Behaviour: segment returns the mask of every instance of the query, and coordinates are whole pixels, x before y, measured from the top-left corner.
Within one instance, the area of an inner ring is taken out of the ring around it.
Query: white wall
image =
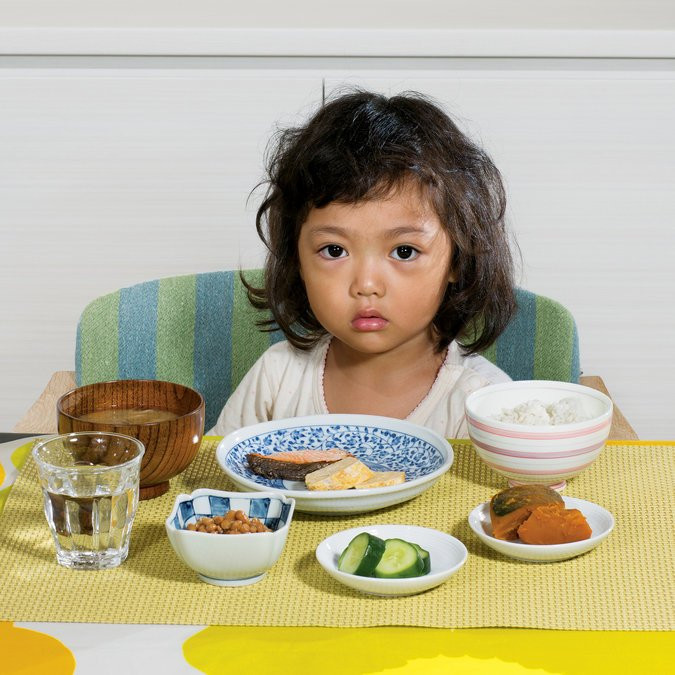
[[[1,24],[7,26],[80,27],[160,27],[293,28],[364,28],[368,29],[409,28],[435,29],[439,28],[498,29],[511,28],[534,29],[597,29],[626,30],[675,28],[675,13],[671,0],[513,0],[414,0],[341,0],[340,4],[302,0],[251,0],[237,3],[220,0],[201,0],[197,3],[188,3],[183,0],[117,0],[113,2],[93,2],[85,0],[0,0]]]
[[[239,3],[205,0],[193,4],[178,0],[119,0],[113,3],[84,0],[0,0],[0,54],[128,55],[307,56],[380,56],[570,57],[641,58],[675,57],[675,4],[670,0],[483,0],[471,3],[461,0],[344,0],[340,3],[262,0]]]
[[[259,264],[262,255],[253,225],[256,197],[247,204],[248,191],[262,178],[262,152],[274,126],[302,118],[321,98],[322,93],[348,81],[388,92],[414,88],[436,97],[489,149],[504,175],[509,193],[509,219],[523,251],[522,285],[560,300],[572,310],[580,327],[583,371],[601,375],[641,438],[675,438],[670,402],[675,398],[675,361],[671,358],[675,321],[669,302],[673,289],[675,153],[675,60],[671,59],[456,58],[393,57],[391,31],[370,31],[387,58],[311,57],[15,56],[35,51],[37,23],[52,36],[56,54],[87,53],[99,36],[90,27],[174,27],[158,50],[145,32],[133,37],[150,54],[190,53],[201,45],[199,29],[184,43],[179,38],[189,26],[243,27],[263,41],[253,18],[262,4],[281,53],[291,33],[278,30],[289,22],[293,29],[353,26],[352,5],[343,2],[340,18],[304,2],[248,4],[228,14],[218,2],[197,16],[179,3],[134,3],[135,12],[105,14],[84,2],[60,3],[0,0],[0,55],[0,108],[0,429],[9,429],[38,395],[54,369],[72,369],[76,320],[87,301],[122,286],[155,277]],[[408,14],[413,3],[400,3],[380,25],[421,32],[405,33],[414,45],[420,34],[439,37],[436,49],[452,51],[429,26],[468,30],[464,37],[478,52],[485,46],[483,29],[497,29],[503,50],[518,54],[511,29],[526,30],[531,48],[556,58],[575,35],[577,50],[589,49],[588,30],[603,37],[606,53],[637,56],[650,49],[663,56],[672,56],[659,40],[675,26],[672,3],[590,3],[566,3],[572,13],[546,14],[543,3],[510,3],[515,9],[505,16],[497,3],[429,3],[429,13]],[[375,11],[383,2],[363,3],[362,27],[379,25]],[[130,47],[123,31],[108,35],[118,55]],[[214,54],[223,51],[231,33],[216,36]],[[547,46],[548,29],[562,29],[557,42]],[[304,50],[321,49],[321,41],[306,40]],[[364,45],[369,31],[354,32]],[[246,40],[237,47],[246,55]]]

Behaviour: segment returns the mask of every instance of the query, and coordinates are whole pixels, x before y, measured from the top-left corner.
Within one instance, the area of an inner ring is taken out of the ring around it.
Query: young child
[[[505,197],[500,174],[486,154],[467,138],[439,107],[417,93],[390,97],[360,91],[343,95],[325,104],[304,126],[282,131],[268,161],[268,190],[257,215],[257,231],[268,248],[263,289],[246,285],[252,305],[272,311],[266,328],[280,327],[287,339],[268,349],[235,389],[210,433],[223,435],[241,427],[263,421],[310,414],[359,413],[401,418],[429,427],[445,437],[467,437],[463,402],[469,393],[488,384],[509,380],[508,376],[477,353],[492,344],[508,322],[515,307],[510,249],[504,225]]]

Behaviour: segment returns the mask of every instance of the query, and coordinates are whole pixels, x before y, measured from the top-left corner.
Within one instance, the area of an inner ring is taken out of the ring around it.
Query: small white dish
[[[295,498],[297,511],[327,514],[361,513],[383,508],[414,498],[432,486],[452,465],[454,457],[451,445],[439,435],[424,427],[402,420],[378,416],[342,414],[330,414],[290,418],[266,422],[242,428],[224,437],[217,447],[216,456],[219,465],[239,489],[266,491]],[[253,452],[271,455],[277,452],[311,449],[339,448],[350,452],[373,470],[405,471],[406,481],[398,485],[366,489],[309,491],[303,482],[267,478],[254,473],[248,466],[247,454]]]
[[[190,495],[181,494],[176,497],[173,508],[165,523],[166,532],[176,555],[204,581],[216,586],[240,586],[255,583],[263,579],[268,571],[277,561],[283,552],[294,510],[294,500],[278,494],[225,492],[204,488],[193,491]],[[236,534],[211,534],[186,529],[188,525],[204,517],[222,516],[230,510],[242,510],[247,517],[260,519],[271,531],[267,532]]]
[[[532,562],[551,562],[564,560],[578,556],[594,548],[607,538],[614,526],[614,519],[611,513],[595,503],[572,497],[563,497],[566,508],[578,509],[586,518],[592,531],[592,536],[586,540],[562,544],[544,545],[525,544],[519,540],[513,541],[505,541],[493,537],[489,509],[489,502],[482,503],[473,510],[468,517],[468,521],[471,528],[481,541],[491,548],[507,556],[521,560]]]
[[[428,590],[441,584],[458,571],[466,562],[468,554],[465,545],[453,536],[434,529],[408,525],[373,525],[343,530],[323,540],[316,549],[316,556],[319,563],[330,576],[346,586],[365,593],[383,596],[399,596],[416,594]],[[399,579],[385,579],[359,576],[342,572],[337,569],[338,557],[356,535],[364,531],[383,539],[398,538],[417,544],[429,552],[431,569],[429,573],[423,576]]]

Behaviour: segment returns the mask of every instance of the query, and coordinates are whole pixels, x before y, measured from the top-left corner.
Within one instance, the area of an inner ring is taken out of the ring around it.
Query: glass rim
[[[74,470],[85,473],[104,473],[112,470],[123,469],[141,461],[145,452],[145,447],[143,443],[134,437],[115,432],[99,431],[79,431],[63,434],[55,434],[36,441],[31,451],[31,455],[37,464],[51,469],[71,471]],[[131,459],[116,465],[81,465],[63,466],[51,463],[38,456],[39,450],[46,445],[54,441],[79,436],[112,436],[121,438],[132,442],[139,449],[139,454]]]

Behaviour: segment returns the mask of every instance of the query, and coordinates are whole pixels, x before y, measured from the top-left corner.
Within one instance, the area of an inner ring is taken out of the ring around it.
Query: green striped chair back
[[[176,382],[196,389],[203,395],[206,403],[205,429],[212,427],[227,398],[260,355],[272,344],[285,338],[281,332],[264,333],[255,324],[264,315],[250,306],[237,271],[219,271],[144,282],[95,299],[84,309],[78,324],[76,346],[76,375],[78,385],[118,379],[155,379]],[[577,382],[579,375],[579,358],[577,330],[571,314],[557,302],[521,289],[517,290],[518,311],[498,341],[483,354],[515,379],[548,379]],[[244,275],[254,283],[261,283],[261,270],[248,270]]]

